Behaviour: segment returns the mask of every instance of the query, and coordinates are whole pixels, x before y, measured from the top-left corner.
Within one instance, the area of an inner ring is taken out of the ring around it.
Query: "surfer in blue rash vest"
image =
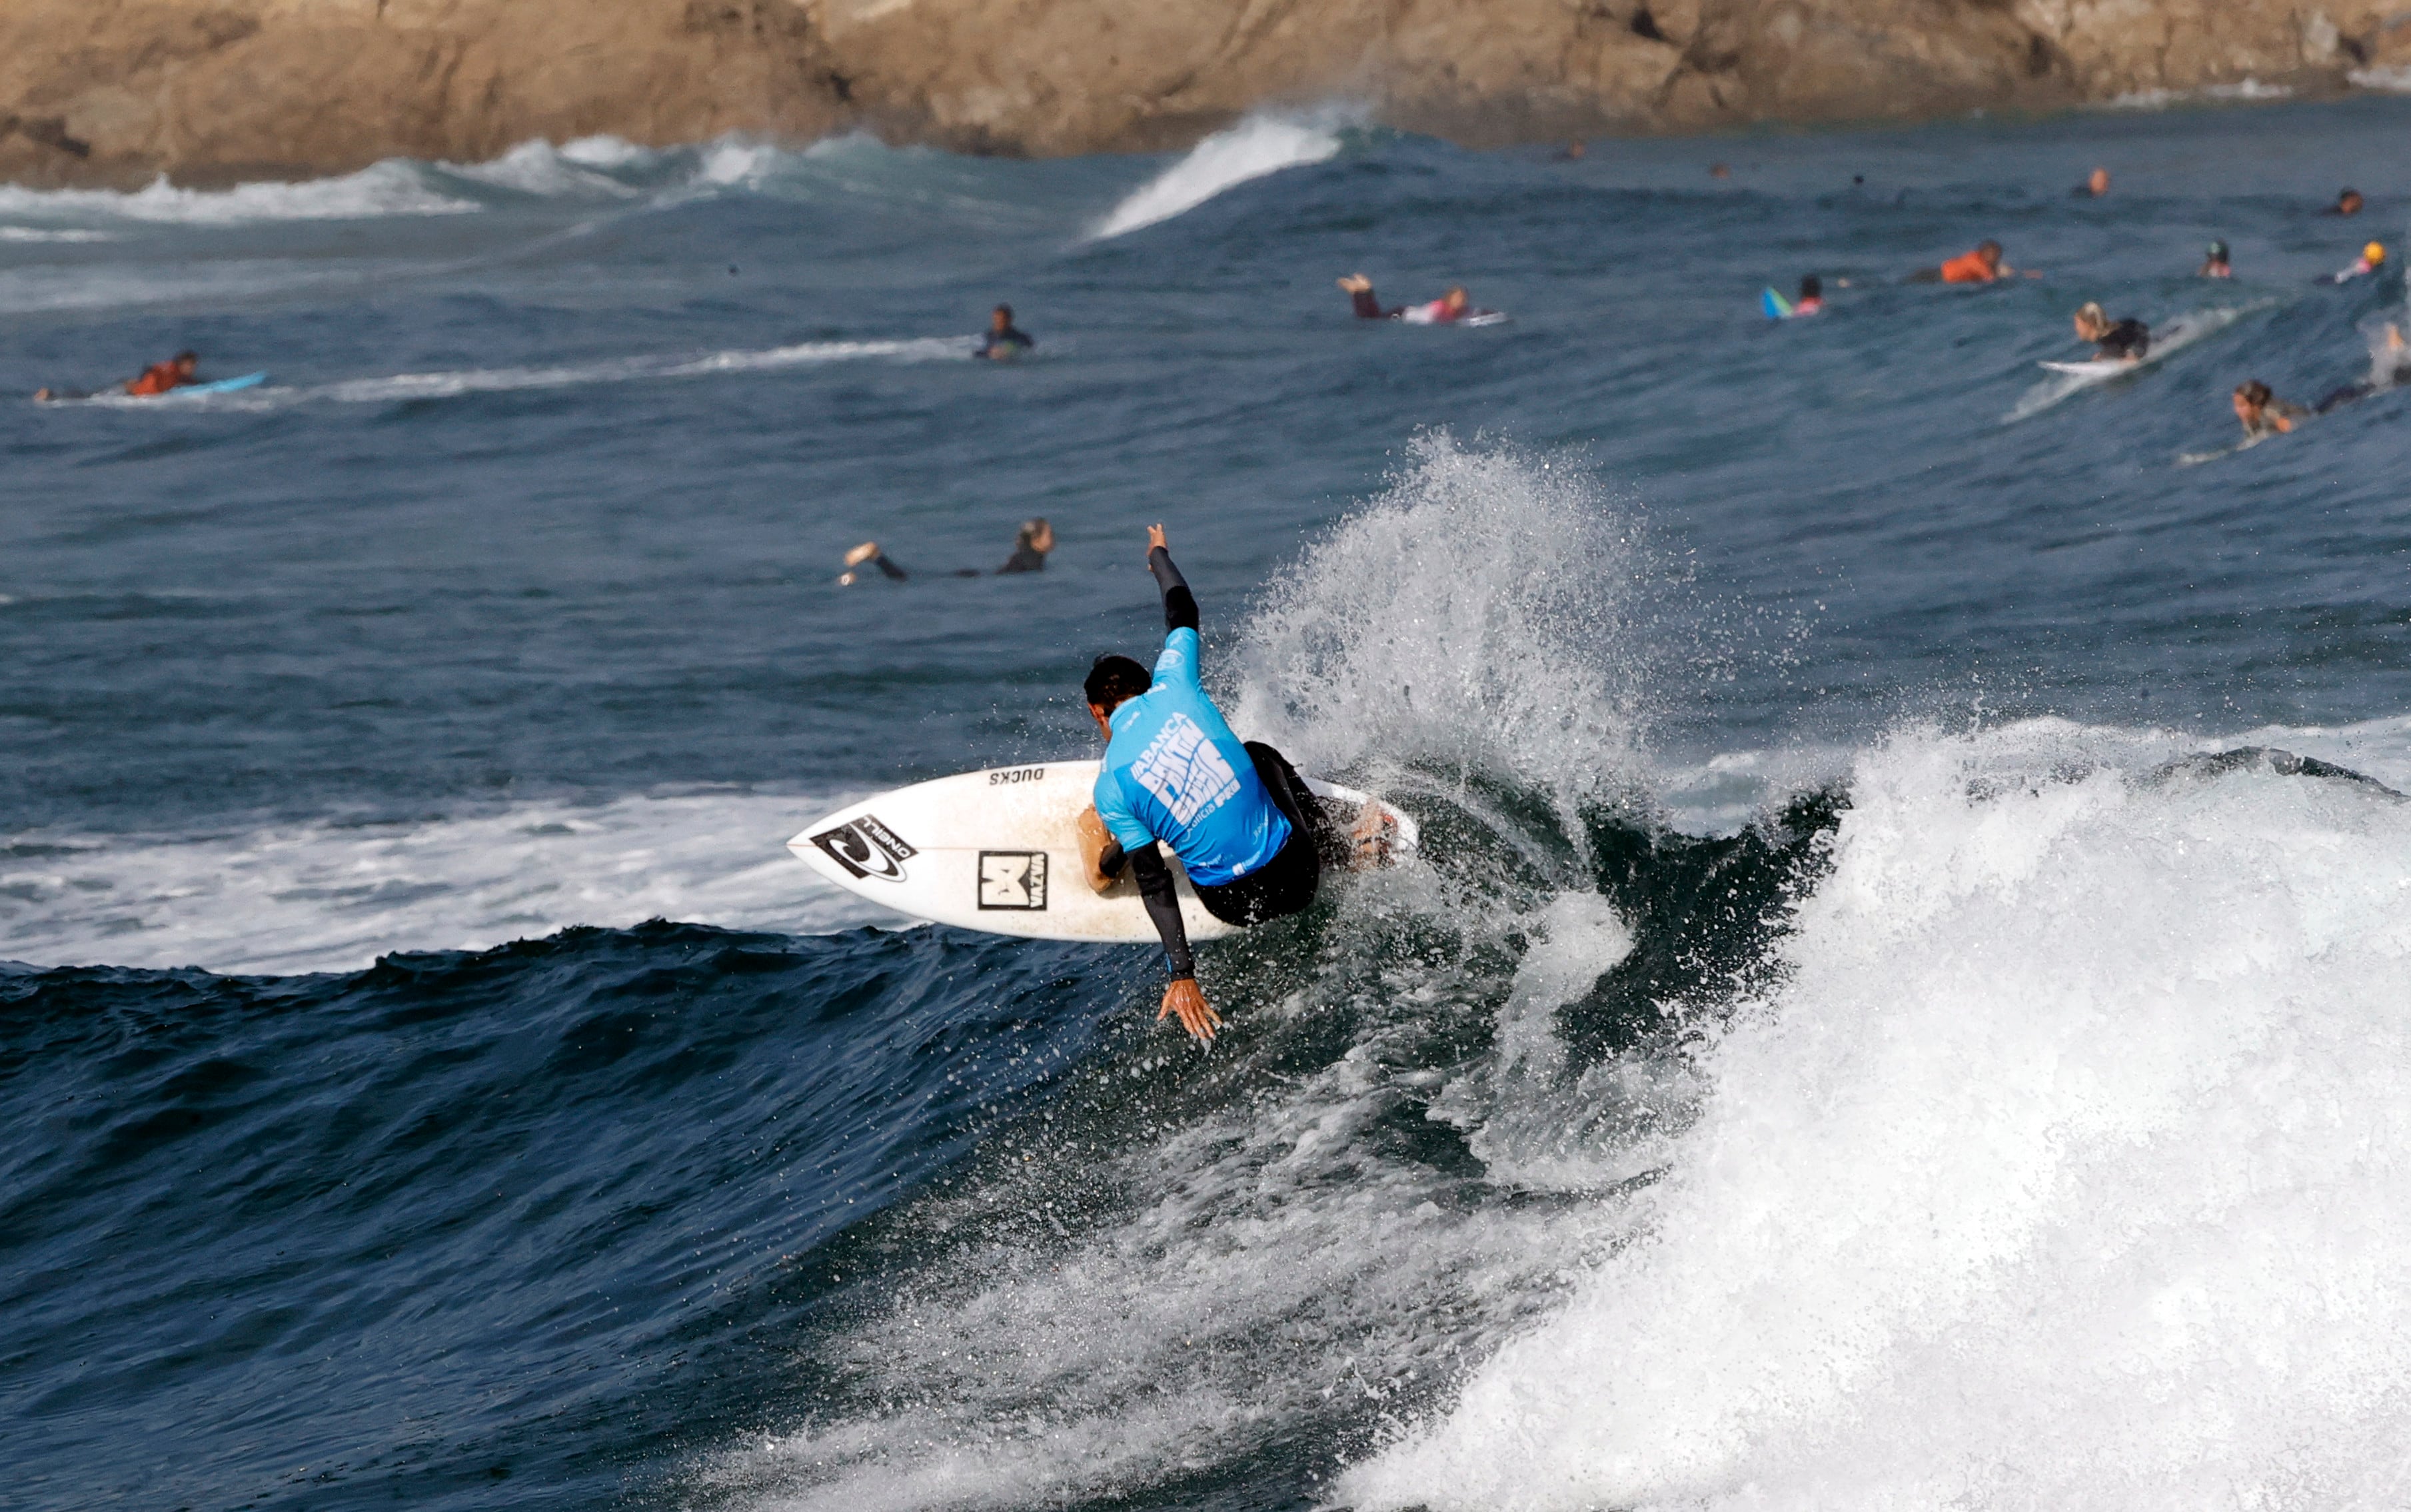
[[[1317,832],[1325,827],[1317,801],[1286,759],[1266,743],[1239,741],[1201,686],[1199,607],[1170,556],[1161,524],[1149,528],[1147,563],[1162,590],[1167,633],[1151,673],[1132,658],[1100,656],[1083,684],[1089,709],[1108,744],[1094,788],[1094,812],[1081,816],[1082,839],[1091,886],[1103,893],[1128,870],[1162,940],[1171,976],[1157,1019],[1173,1016],[1199,1041],[1210,1043],[1221,1022],[1200,990],[1169,867],[1157,844],[1170,845],[1208,913],[1241,927],[1304,910],[1318,893],[1322,865]]]

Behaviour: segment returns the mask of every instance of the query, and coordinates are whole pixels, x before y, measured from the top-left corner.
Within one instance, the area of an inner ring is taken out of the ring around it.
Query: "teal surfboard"
[[[1772,287],[1766,287],[1761,294],[1761,309],[1766,318],[1777,321],[1790,317],[1793,306]]]
[[[226,379],[182,386],[171,393],[200,395],[233,392],[258,386],[266,382],[270,374],[263,371]]]

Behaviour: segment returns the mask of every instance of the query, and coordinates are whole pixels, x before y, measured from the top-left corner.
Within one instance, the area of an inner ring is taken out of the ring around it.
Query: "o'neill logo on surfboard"
[[[866,813],[848,822],[810,836],[811,841],[856,879],[872,878],[899,882],[906,877],[902,863],[917,851],[873,816]]]

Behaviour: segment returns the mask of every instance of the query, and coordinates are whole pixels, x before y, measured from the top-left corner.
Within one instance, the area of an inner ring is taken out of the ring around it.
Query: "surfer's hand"
[[[1153,549],[1162,548],[1168,549],[1163,526],[1160,523],[1149,526],[1148,531],[1148,544],[1150,554]]]
[[[1171,982],[1164,995],[1157,1022],[1176,1014],[1182,1026],[1202,1043],[1211,1045],[1221,1021],[1206,1001],[1193,978],[1180,978]]]
[[[1103,896],[1118,880],[1103,872],[1101,862],[1109,836],[1099,815],[1091,807],[1080,814],[1076,825],[1087,880],[1093,891]]]

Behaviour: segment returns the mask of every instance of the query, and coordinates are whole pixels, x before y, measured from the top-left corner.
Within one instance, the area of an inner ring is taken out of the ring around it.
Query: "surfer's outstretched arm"
[[[1168,554],[1162,525],[1150,526],[1147,563],[1162,590],[1167,632],[1183,629],[1197,631],[1200,624],[1198,606],[1191,591]]]

